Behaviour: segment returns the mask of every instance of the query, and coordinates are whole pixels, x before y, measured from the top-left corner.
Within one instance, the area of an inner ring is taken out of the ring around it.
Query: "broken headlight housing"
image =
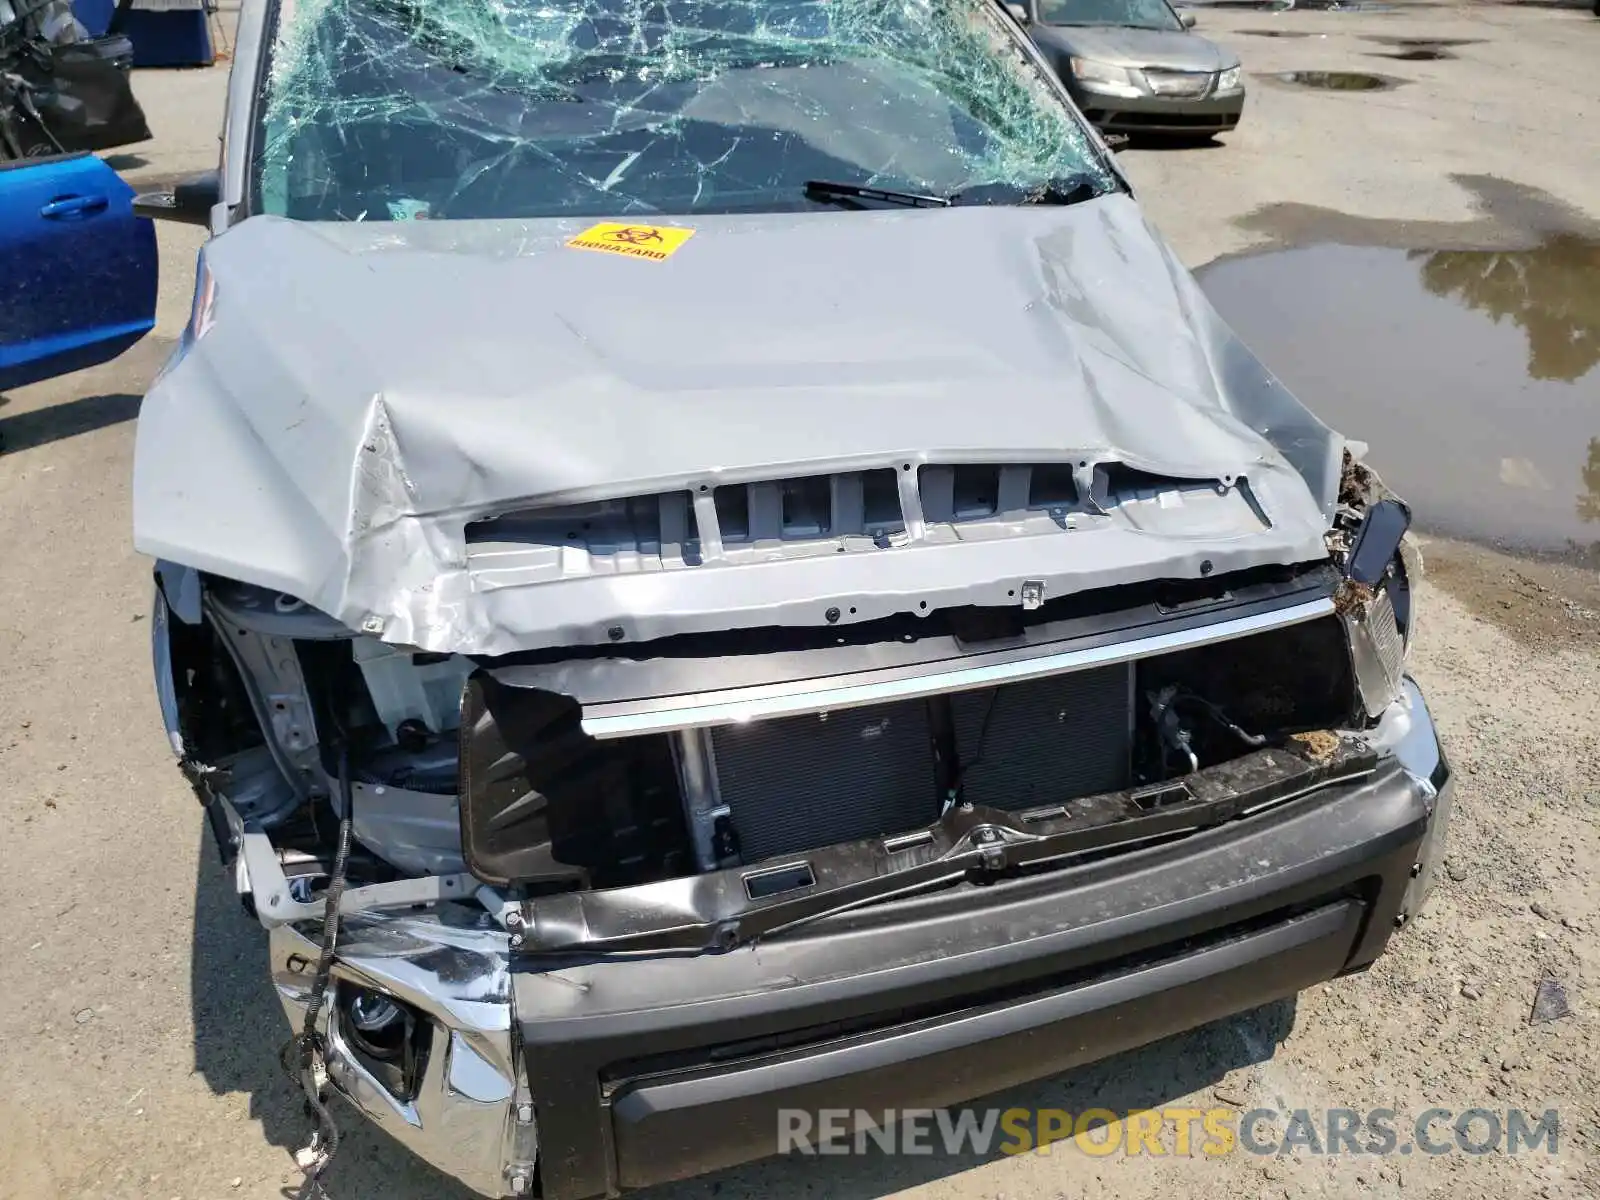
[[[1408,506],[1389,495],[1371,505],[1354,531],[1343,564],[1345,577],[1335,601],[1346,628],[1352,664],[1364,712],[1370,719],[1379,716],[1399,695],[1414,627],[1414,585],[1420,577],[1421,563],[1413,543],[1407,537],[1411,518]]]

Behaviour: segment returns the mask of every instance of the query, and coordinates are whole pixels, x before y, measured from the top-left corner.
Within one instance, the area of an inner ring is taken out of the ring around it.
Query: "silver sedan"
[[[1060,76],[1087,117],[1103,130],[1129,134],[1150,133],[1202,140],[1233,130],[1239,121],[1246,96],[1239,61],[1232,52],[1193,32],[1194,16],[1180,15],[1164,0],[1023,0],[1007,5]]]

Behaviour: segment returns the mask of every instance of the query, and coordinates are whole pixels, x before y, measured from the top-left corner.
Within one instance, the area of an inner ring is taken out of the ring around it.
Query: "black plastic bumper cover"
[[[938,1107],[1052,1074],[1296,992],[1376,959],[1390,935],[1433,813],[1434,793],[1388,761],[1374,773],[1162,846],[986,887],[972,886],[821,920],[790,935],[725,952],[614,956],[520,970],[514,979],[515,1000],[539,1122],[543,1192],[551,1200],[579,1200],[691,1176],[777,1152],[778,1109]]]

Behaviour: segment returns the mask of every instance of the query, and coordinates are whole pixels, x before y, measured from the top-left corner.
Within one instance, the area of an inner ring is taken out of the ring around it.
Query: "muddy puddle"
[[[1372,56],[1410,62],[1452,60],[1458,57],[1452,50],[1456,47],[1480,43],[1481,39],[1461,38],[1443,38],[1437,39],[1410,37],[1396,37],[1369,35],[1364,40],[1386,46],[1390,49],[1373,52]]]
[[[1483,39],[1469,38],[1449,38],[1405,37],[1381,35],[1366,35],[1363,40],[1404,50],[1451,48],[1482,43]]]
[[[1600,539],[1600,242],[1563,234],[1531,249],[1413,251],[1325,244],[1227,259],[1197,273],[1213,304],[1272,371],[1331,426],[1371,446],[1370,462],[1415,508],[1419,529],[1515,548],[1590,556]]]
[[[1363,72],[1343,71],[1319,71],[1290,71],[1270,74],[1264,77],[1282,85],[1321,90],[1364,92],[1390,90],[1404,82],[1391,77]]]
[[[1373,53],[1372,57],[1381,57],[1395,60],[1411,62],[1451,60],[1457,57],[1447,50],[1439,48],[1420,48]]]

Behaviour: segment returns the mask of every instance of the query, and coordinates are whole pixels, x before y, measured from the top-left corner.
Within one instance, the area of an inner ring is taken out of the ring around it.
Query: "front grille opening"
[[[862,493],[863,532],[873,535],[886,535],[904,532],[905,527],[897,480],[894,470],[874,470],[861,473]]]
[[[714,506],[722,538],[725,543],[749,541],[750,535],[750,509],[748,488],[743,485],[717,487],[713,494]]]
[[[780,528],[783,537],[819,537],[828,534],[832,527],[832,499],[829,476],[784,480],[781,484],[781,509]]]
[[[1074,478],[1072,465],[1067,462],[1035,465],[1031,473],[1028,503],[1030,508],[1041,509],[1056,507],[1075,507],[1079,501],[1078,489]]]
[[[1136,527],[1182,533],[1239,531],[1251,513],[1267,524],[1239,483],[1246,514],[1237,512],[1239,497],[1228,495],[1233,480],[1168,479],[1113,462],[1096,465],[1093,498],[1082,496],[1070,462],[927,464],[911,475],[887,468],[719,485],[712,491],[709,511],[702,495],[683,491],[529,507],[468,522],[464,534],[473,573],[495,587],[521,586],[597,574],[621,575],[695,567],[703,564],[702,542],[716,530],[733,564],[761,559],[747,550],[752,544],[793,543],[796,556],[870,548],[847,540],[865,537],[882,549],[906,529],[902,487],[914,480],[923,518],[936,539],[967,522],[973,526],[956,534],[978,540],[1059,533],[1039,514],[1047,512],[1056,526],[1067,528],[1066,511],[1107,510],[1126,502],[1128,518]]]
[[[959,465],[953,471],[952,507],[954,520],[980,519],[997,513],[1000,478],[1000,470],[997,466],[977,465]]]
[[[723,542],[730,545],[777,540],[801,542],[864,534],[879,537],[904,531],[904,521],[894,471],[874,470],[720,486],[712,495]]]
[[[1347,728],[1356,711],[1344,626],[1332,614],[1282,629],[1120,664],[966,690],[658,735],[654,747],[626,736],[589,744],[572,701],[563,774],[554,776],[548,742],[537,737],[527,745],[528,786],[507,796],[507,805],[535,792],[546,799],[543,819],[558,842],[556,858],[588,873],[578,887],[601,886],[610,862],[639,883],[735,866],[758,872],[806,860],[823,848],[881,837],[891,855],[915,847],[953,801],[1040,819],[1038,812],[1077,814],[1085,799],[1139,787],[1132,804],[1144,813],[1184,806],[1191,796],[1183,781],[1191,771],[1231,762],[1261,747],[1283,746],[1293,734]],[[1235,578],[1147,588],[1149,607],[1211,603],[1219,593],[1250,601],[1255,584]],[[994,647],[1024,630],[964,620],[949,622],[957,633]],[[752,876],[751,889],[788,886]],[[769,641],[748,651],[769,654],[782,647]],[[1143,589],[1119,589],[1125,601]]]
[[[990,519],[999,515],[1020,517],[1029,469],[1026,465],[971,464],[942,465],[921,466],[917,475],[917,485],[925,518],[932,524],[956,524]]]

